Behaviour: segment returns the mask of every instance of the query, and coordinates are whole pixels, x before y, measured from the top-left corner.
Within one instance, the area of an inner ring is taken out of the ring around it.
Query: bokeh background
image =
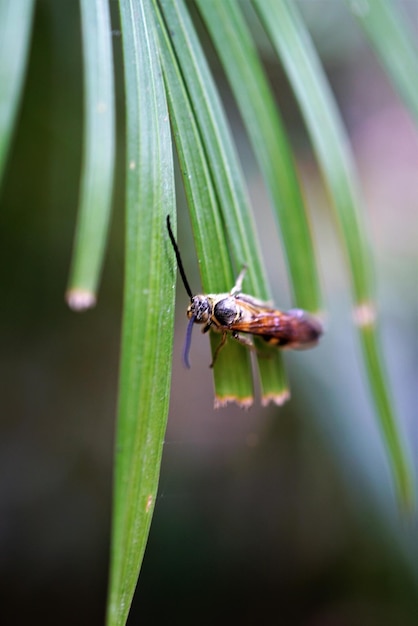
[[[393,625],[409,626],[418,623],[417,519],[399,516],[387,461],[367,389],[360,350],[352,324],[349,283],[338,235],[299,114],[284,76],[265,42],[260,41],[266,66],[294,146],[319,255],[326,301],[327,333],[317,350],[286,355],[293,399],[285,406],[260,409],[258,399],[248,412],[233,407],[214,412],[208,339],[195,332],[191,353],[192,370],[183,370],[181,357],[187,299],[179,283],[171,403],[157,506],[129,624],[285,624],[310,626]],[[75,221],[82,150],[82,66],[78,3],[38,0],[27,78],[5,178],[0,193],[0,378],[2,383],[0,433],[0,567],[1,621],[5,624],[103,624],[106,593],[111,508],[112,462],[117,391],[123,273],[124,167],[122,65],[116,6],[113,2],[115,67],[118,89],[118,162],[112,228],[98,306],[86,314],[73,314],[64,303]],[[416,475],[418,447],[418,328],[417,323],[418,131],[342,3],[319,0],[300,3],[330,80],[351,139],[361,178],[375,259],[382,342],[394,400]],[[229,116],[248,183],[268,271],[277,304],[284,308],[291,306],[283,259],[268,200],[220,68],[212,57],[213,68]],[[179,183],[179,241],[192,286],[200,288],[187,213]],[[400,2],[416,35],[418,17],[415,2]]]

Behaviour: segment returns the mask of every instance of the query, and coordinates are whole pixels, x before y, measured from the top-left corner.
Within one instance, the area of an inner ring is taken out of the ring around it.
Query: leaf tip
[[[96,295],[89,290],[78,288],[74,288],[67,291],[65,295],[65,299],[69,307],[74,311],[83,311],[94,307],[96,303]]]
[[[253,402],[253,396],[242,397],[238,397],[234,395],[228,395],[222,396],[216,395],[214,401],[214,408],[216,409],[225,408],[228,404],[233,403],[242,408],[248,410],[252,406]]]
[[[270,393],[262,395],[261,401],[261,405],[266,408],[271,402],[278,406],[282,406],[290,399],[291,395],[289,389],[285,389],[277,394]]]
[[[373,326],[376,320],[376,310],[374,304],[370,302],[364,302],[359,304],[355,307],[353,311],[353,315],[354,323],[360,328],[364,327]]]

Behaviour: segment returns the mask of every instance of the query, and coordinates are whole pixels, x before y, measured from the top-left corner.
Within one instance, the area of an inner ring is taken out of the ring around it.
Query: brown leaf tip
[[[228,404],[233,403],[240,407],[244,409],[248,409],[252,406],[253,402],[253,396],[243,397],[239,397],[231,395],[226,396],[215,396],[214,404],[214,408],[218,409],[226,407]]]

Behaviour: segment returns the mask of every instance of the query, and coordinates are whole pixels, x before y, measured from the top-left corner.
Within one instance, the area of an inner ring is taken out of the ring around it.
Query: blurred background
[[[399,518],[387,462],[366,385],[360,350],[352,324],[349,283],[337,232],[299,114],[282,71],[265,42],[261,42],[265,63],[294,147],[320,259],[327,311],[327,333],[318,349],[286,355],[293,399],[285,406],[260,409],[258,396],[249,412],[232,407],[214,412],[208,338],[194,332],[190,371],[181,366],[187,299],[179,282],[171,403],[158,499],[149,541],[129,624],[289,624],[313,626],[418,624],[417,518]],[[38,0],[29,65],[17,127],[0,196],[0,357],[2,381],[0,435],[0,566],[2,622],[6,624],[103,624],[106,593],[111,506],[113,442],[116,410],[123,274],[124,170],[122,66],[116,3],[112,3],[115,28],[113,41],[118,92],[118,160],[112,229],[98,306],[84,315],[70,312],[64,302],[76,215],[82,148],[82,63],[78,3]],[[375,258],[382,341],[394,399],[416,473],[418,448],[418,327],[417,323],[418,131],[342,3],[319,0],[299,3],[324,64],[352,142],[362,183]],[[267,197],[221,70],[211,57],[244,168],[275,299],[280,308],[291,307],[284,264]],[[201,288],[187,215],[179,182],[179,243],[193,290]],[[401,2],[411,27],[418,33],[418,17],[415,2]]]

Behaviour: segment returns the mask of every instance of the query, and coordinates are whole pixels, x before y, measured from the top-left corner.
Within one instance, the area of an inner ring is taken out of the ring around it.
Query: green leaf
[[[197,251],[203,287],[205,293],[226,291],[233,282],[233,276],[226,246],[224,233],[218,211],[216,198],[206,161],[206,157],[194,119],[192,110],[174,57],[168,41],[161,33],[160,47],[174,136],[190,213]],[[239,403],[247,403],[252,396],[252,383],[247,352],[242,346],[238,346],[240,357],[236,359],[236,347],[229,341],[224,348],[220,359],[214,368],[215,385],[217,402],[223,402],[232,398]],[[228,376],[224,378],[224,367]],[[220,380],[222,388],[217,387]],[[233,371],[233,377],[228,373]]]
[[[403,506],[412,506],[412,479],[405,449],[401,439],[390,397],[381,359],[378,353],[378,342],[376,334],[374,292],[371,276],[371,251],[366,234],[367,230],[362,215],[359,187],[349,143],[335,102],[316,53],[294,3],[284,0],[278,3],[273,0],[253,0],[254,5],[278,55],[281,59],[291,83],[303,115],[333,204],[347,254],[355,303],[354,317],[358,325],[365,358],[365,365],[370,388],[391,464],[398,496]]]
[[[171,135],[164,87],[155,38],[154,14],[149,0],[121,1],[120,8],[124,58],[127,120],[126,261],[122,347],[116,450],[109,600],[107,626],[125,625],[136,584],[145,548],[157,493],[170,390],[176,267],[166,230],[166,214],[170,214],[175,229],[175,203]]]
[[[195,111],[191,104],[173,48],[162,15],[160,15],[160,50],[175,141],[191,219],[204,293],[215,293],[228,291],[234,283],[233,274],[217,199],[205,152],[195,117]],[[223,403],[232,398],[239,403],[248,403],[248,398],[253,398],[252,381],[248,352],[241,346],[233,346],[231,342],[227,342],[214,369],[215,385],[217,402]],[[177,25],[170,22],[170,36],[174,31]],[[183,43],[181,38],[176,47]],[[237,350],[241,353],[237,360]]]
[[[264,26],[283,64],[296,96],[315,150],[324,178],[332,197],[344,238],[352,274],[354,295],[358,305],[369,302],[372,295],[370,249],[366,236],[366,230],[360,211],[359,191],[354,174],[354,166],[347,139],[337,107],[315,51],[304,26],[296,11],[296,6],[286,0],[278,4],[272,0],[254,0],[253,4],[257,9]]]
[[[375,326],[374,323],[360,327],[362,349],[369,378],[369,383],[377,411],[380,418],[380,424],[386,444],[392,463],[392,467],[395,477],[395,481],[401,506],[408,511],[412,509],[413,501],[413,482],[407,462],[405,451],[402,447],[394,413],[392,401],[386,378],[386,374],[383,369],[383,360]]]
[[[95,304],[97,287],[103,262],[108,230],[112,197],[115,154],[115,127],[114,90],[110,14],[107,0],[80,0],[83,42],[85,89],[84,115],[85,123],[85,141],[79,207],[70,277],[66,296],[68,304],[75,310],[82,310]]]
[[[321,307],[318,273],[308,220],[305,209],[291,151],[278,110],[250,34],[237,3],[220,0],[213,0],[209,3],[204,0],[198,0],[199,8],[222,63],[232,89],[254,152],[258,161],[278,219],[291,280],[294,301],[296,306],[317,313]]]
[[[408,28],[408,24],[403,18],[391,0],[386,0],[382,2],[360,2],[356,0],[346,0],[346,4],[362,26],[364,30],[399,94],[418,121],[418,91],[416,81],[418,74],[418,51],[414,41],[414,37]],[[417,19],[418,13],[415,5],[415,18]]]
[[[34,0],[1,0],[0,5],[0,183],[2,179],[13,130],[18,110],[27,61],[28,50],[30,42],[34,5]]]
[[[248,265],[248,275],[244,283],[253,295],[263,298],[268,297],[269,291],[259,249],[254,222],[237,156],[215,86],[192,23],[183,1],[174,3],[164,0],[160,4],[167,30],[170,34],[173,50],[164,65],[176,135],[177,147],[193,224],[205,218],[205,229],[194,227],[204,290],[209,293],[228,291],[234,286],[227,244],[234,262],[236,275],[244,263]],[[239,403],[247,405],[252,394],[250,383],[244,383],[244,370],[239,374],[244,364],[247,370],[246,379],[250,379],[248,357],[241,346],[227,346],[223,350],[214,368],[217,406],[234,399]],[[277,350],[269,360],[264,359],[258,361],[262,381],[263,398],[281,403],[288,394],[280,354]],[[218,280],[219,252],[225,257],[224,280]],[[171,68],[175,62],[178,66],[176,76]],[[217,232],[216,237],[211,236],[215,224]],[[212,341],[213,346],[217,344],[215,337]],[[168,49],[168,35],[165,40]],[[199,176],[203,184],[198,184]]]

